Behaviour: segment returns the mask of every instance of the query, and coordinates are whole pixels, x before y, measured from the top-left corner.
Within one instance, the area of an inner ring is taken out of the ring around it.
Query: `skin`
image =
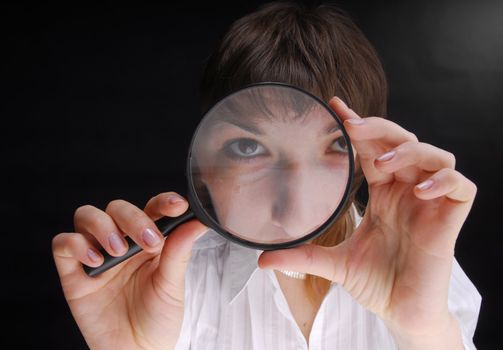
[[[336,247],[326,248],[310,244],[282,251],[264,252],[258,261],[261,268],[285,269],[315,274],[341,284],[361,304],[384,320],[401,349],[462,349],[459,327],[447,308],[447,293],[456,237],[471,207],[476,191],[475,185],[454,169],[454,157],[449,153],[430,145],[419,143],[414,135],[389,121],[377,117],[365,118],[364,124],[353,124],[349,121],[362,119],[340,101],[333,99],[329,103],[343,120],[353,142],[369,185],[370,201],[362,222],[351,238]],[[123,200],[111,201],[104,211],[89,205],[78,208],[75,213],[75,232],[59,233],[53,240],[53,254],[65,296],[79,328],[91,349],[174,349],[183,319],[184,297],[184,277],[193,242],[208,229],[195,220],[179,227],[163,242],[153,221],[163,216],[180,216],[187,208],[187,202],[173,193],[163,193],[151,199],[143,210]],[[109,238],[115,233],[128,235],[145,250],[96,278],[89,278],[82,269],[81,263],[91,266],[99,266],[103,259],[97,249],[102,246],[111,255],[123,255],[127,247],[115,252]],[[430,177],[434,182],[430,189],[421,192],[415,185]],[[381,162],[375,159],[391,149],[397,152],[391,161]],[[154,231],[154,235],[142,235],[147,227]],[[156,234],[157,244],[147,245]]]
[[[242,238],[262,243],[275,243],[289,241],[299,238],[311,232],[328,219],[338,205],[346,187],[349,170],[348,154],[343,135],[332,116],[325,111],[315,110],[302,118],[290,119],[241,118],[240,125],[218,120],[210,122],[198,136],[198,147],[194,155],[198,164],[205,164],[201,168],[201,179],[211,194],[212,202],[221,225]]]
[[[340,284],[362,305],[382,319],[391,331],[400,349],[463,349],[462,340],[458,323],[448,310],[448,289],[456,239],[473,203],[477,191],[476,185],[454,169],[456,160],[452,154],[431,145],[419,142],[416,136],[390,121],[375,116],[363,119],[337,98],[333,98],[329,103],[342,119],[356,151],[369,186],[369,202],[361,223],[350,238],[335,247],[324,247],[308,244],[292,249],[264,252],[259,259],[259,268],[284,269],[314,274]],[[386,161],[377,159],[389,152],[394,152],[393,157]],[[422,191],[419,184],[431,179],[431,186]]]
[[[186,267],[190,258],[193,242],[208,229],[199,222],[194,220],[176,228],[164,242],[159,238],[157,245],[149,246],[141,236],[147,227],[159,234],[153,221],[163,216],[180,216],[188,207],[187,202],[174,193],[160,193],[151,199],[143,210],[123,200],[117,200],[110,202],[104,211],[89,205],[78,208],[75,213],[75,232],[59,233],[53,240],[53,253],[65,297],[72,313],[90,349],[174,349],[182,324],[184,309],[184,283]],[[96,267],[103,263],[103,258],[97,250],[102,245],[109,254],[116,256],[123,255],[127,248],[118,253],[113,250],[108,240],[113,232],[128,235],[145,250],[95,278],[88,277],[83,270],[81,264]],[[91,259],[89,253],[90,248],[98,257],[97,261]]]

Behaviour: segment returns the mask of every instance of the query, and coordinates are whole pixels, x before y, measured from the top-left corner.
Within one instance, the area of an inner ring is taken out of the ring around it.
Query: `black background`
[[[52,259],[50,241],[56,233],[72,230],[74,209],[87,203],[102,208],[112,199],[123,198],[142,207],[151,196],[167,190],[185,191],[184,168],[188,143],[200,116],[198,105],[198,86],[203,63],[220,37],[234,20],[254,10],[261,1],[236,3],[212,2],[203,6],[193,2],[174,5],[167,2],[127,4],[121,1],[104,1],[98,6],[72,0],[71,5],[32,5],[20,2],[1,5],[1,122],[3,191],[1,202],[3,233],[2,319],[7,323],[3,344],[15,344],[13,348],[82,349],[86,347],[65,303]],[[502,324],[501,250],[501,197],[503,90],[503,1],[465,1],[445,0],[428,3],[423,1],[342,1],[336,2],[351,15],[377,49],[383,61],[390,85],[389,118],[416,134],[421,140],[453,152],[457,158],[457,169],[477,184],[479,190],[473,209],[456,244],[456,258],[484,297],[474,343],[481,349],[498,348],[497,326]]]

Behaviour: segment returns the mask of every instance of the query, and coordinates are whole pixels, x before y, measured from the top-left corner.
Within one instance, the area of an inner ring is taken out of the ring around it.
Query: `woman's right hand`
[[[178,227],[164,240],[154,221],[164,216],[178,217],[188,209],[188,202],[174,193],[163,193],[151,198],[143,211],[125,200],[116,200],[109,203],[105,211],[89,205],[79,207],[75,212],[74,220],[75,232],[58,234],[52,241],[53,253],[66,301],[90,349],[174,349],[180,333],[184,312],[184,290],[185,274],[194,241],[208,229],[195,219]],[[112,256],[121,256],[128,250],[124,235],[128,236],[143,248],[141,252],[97,277],[89,277],[84,271],[81,264],[97,268],[103,261],[103,256],[98,252],[101,246]]]

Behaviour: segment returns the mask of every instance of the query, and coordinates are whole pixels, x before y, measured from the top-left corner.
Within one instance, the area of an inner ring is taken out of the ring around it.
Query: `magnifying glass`
[[[176,218],[164,217],[155,222],[163,236],[167,236],[176,226],[195,218],[227,239],[247,247],[263,250],[281,249],[297,246],[318,236],[333,224],[347,202],[354,176],[354,160],[350,140],[338,116],[327,104],[312,94],[292,85],[275,82],[263,82],[249,85],[224,97],[205,113],[194,134],[188,151],[186,174],[188,190],[189,211]],[[96,276],[141,251],[141,247],[126,236],[130,248],[124,256],[114,257],[102,250],[105,259],[102,265],[95,268],[83,266],[88,276]]]

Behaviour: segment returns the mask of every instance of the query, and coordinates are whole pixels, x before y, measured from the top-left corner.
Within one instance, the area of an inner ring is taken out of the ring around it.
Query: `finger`
[[[122,256],[127,252],[128,246],[121,230],[107,213],[91,205],[80,206],[75,212],[74,217],[74,225],[76,231],[85,234],[89,234],[96,238],[100,245],[105,249],[107,253],[113,256]]]
[[[329,104],[341,118],[348,133],[352,141],[361,141],[378,140],[378,141],[397,145],[407,141],[418,141],[417,137],[413,134],[392,121],[378,117],[367,117],[363,118],[347,106],[345,104],[340,98],[336,97],[330,100]]]
[[[164,238],[153,221],[145,212],[129,202],[120,199],[109,202],[105,211],[114,221],[120,229],[145,251],[151,253],[159,253],[163,243]]]
[[[53,238],[52,243],[52,250],[57,269],[61,277],[80,271],[84,274],[81,264],[93,267],[100,266],[103,262],[104,259],[102,255],[82,234],[76,233],[60,233]]]
[[[377,157],[374,163],[375,167],[382,172],[390,174],[393,173],[396,180],[408,183],[416,183],[422,179],[420,177],[423,171],[431,172],[435,172],[441,169],[446,168],[454,169],[455,165],[455,158],[453,154],[437,147],[426,143],[416,142],[404,142],[395,148]]]
[[[192,220],[174,229],[167,238],[160,257],[159,268],[154,276],[155,286],[158,287],[162,294],[179,301],[183,302],[184,296],[184,285],[186,269],[191,256],[193,244],[196,240],[207,232],[208,228],[200,222],[196,220]]]
[[[388,150],[397,146],[405,142],[413,141],[417,141],[417,137],[413,134],[404,129],[397,124],[383,118],[373,117],[362,118],[348,108],[339,98],[334,98],[330,100],[329,104],[344,121],[344,126],[347,131],[360,162],[361,167],[369,185],[387,183],[393,180],[393,175],[382,172],[377,169],[374,164],[374,159]]]
[[[476,185],[456,170],[444,168],[435,173],[431,177],[414,187],[414,192],[417,197],[424,200],[430,200],[444,196],[456,202],[467,203],[472,203],[475,197],[477,190]]]
[[[319,276],[331,281],[342,284],[344,283],[345,274],[346,243],[344,242],[334,247],[324,247],[311,244],[302,245],[298,247],[287,249],[263,252],[259,257],[258,264],[260,268],[274,269],[278,269],[301,272]]]
[[[353,119],[357,120],[362,119],[357,113],[347,106],[345,102],[340,98],[337,96],[335,96],[329,101],[329,105],[335,112],[340,118],[343,123],[347,120],[349,119]]]
[[[344,125],[346,129],[359,158],[360,164],[368,184],[373,185],[388,183],[394,179],[393,175],[388,173],[383,172],[376,168],[374,160],[389,149],[406,142],[417,142],[417,138],[412,134],[393,122],[377,117],[370,117],[363,119],[363,124],[351,124],[350,121],[355,119],[347,120]]]
[[[392,121],[378,117],[367,117],[365,118],[359,119],[360,123],[355,124],[354,119],[351,119],[344,122],[344,126],[346,127],[351,140],[357,142],[362,145],[360,152],[360,156],[366,158],[370,158],[375,155],[375,151],[378,146],[392,145],[395,146],[408,141],[418,141],[417,137],[413,134]]]
[[[164,192],[166,193],[161,193],[150,199],[145,206],[144,211],[152,220],[157,220],[164,216],[175,217],[180,215],[184,213],[188,208],[188,204],[186,200],[175,192]]]

